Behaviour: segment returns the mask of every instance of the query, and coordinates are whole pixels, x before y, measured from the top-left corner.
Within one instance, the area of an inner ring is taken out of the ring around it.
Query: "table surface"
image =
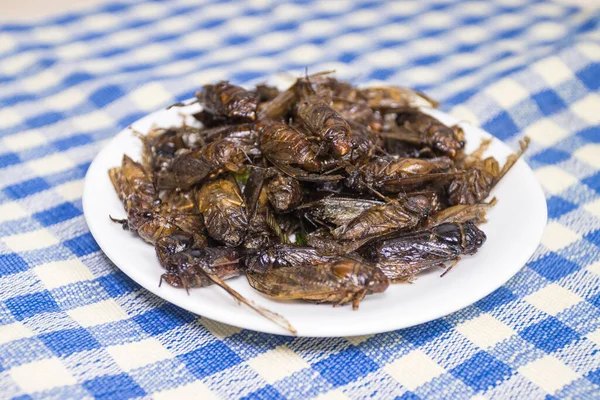
[[[315,398],[328,399],[395,398],[600,398],[600,39],[598,2],[520,0],[387,2],[361,0],[328,2],[252,0],[244,3],[188,0],[153,2],[134,0],[75,5],[64,0],[49,13],[41,1],[1,2],[0,7],[0,302],[0,391],[5,397],[58,398]],[[306,66],[311,70],[336,69],[339,76],[361,83],[380,82],[417,87],[443,102],[441,109],[484,128],[514,148],[525,134],[533,140],[526,157],[547,195],[549,222],[541,244],[527,265],[503,287],[470,307],[428,324],[384,334],[330,339],[289,338],[242,330],[190,314],[146,292],[112,265],[92,239],[81,212],[81,193],[84,175],[92,159],[114,134],[147,113],[189,96],[201,85],[224,78],[240,84],[284,71],[301,74]]]

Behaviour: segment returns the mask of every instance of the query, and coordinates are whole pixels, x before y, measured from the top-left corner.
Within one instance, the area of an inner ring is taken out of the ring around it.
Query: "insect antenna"
[[[377,196],[389,203],[389,202],[393,202],[393,200],[386,196],[381,193],[374,188],[369,184],[365,183],[365,186]]]
[[[454,260],[452,264],[440,275],[440,278],[445,276],[450,270],[456,266],[456,265],[461,259],[459,256],[458,258]]]
[[[268,319],[277,325],[295,335],[297,334],[297,330],[282,316],[259,305],[254,302],[243,297],[243,296],[228,285],[216,275],[207,267],[203,265],[200,270],[214,283],[222,288],[238,302],[244,304],[262,316]]]
[[[129,226],[127,218],[123,219],[119,219],[113,218],[110,214],[109,217],[113,222],[121,224],[122,228],[125,230],[129,230]]]
[[[529,145],[530,141],[529,137],[525,137],[524,139],[520,141],[520,150],[514,154],[509,156],[502,169],[494,184],[490,190],[499,182],[514,165],[527,149]]]
[[[179,278],[180,278],[185,289],[188,295],[189,295],[189,288],[188,283],[186,278],[179,273],[178,274]]]

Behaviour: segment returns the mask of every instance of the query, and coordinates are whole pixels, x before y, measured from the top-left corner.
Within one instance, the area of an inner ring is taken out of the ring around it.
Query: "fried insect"
[[[228,179],[221,179],[207,183],[196,193],[196,198],[198,210],[202,214],[208,234],[214,239],[230,247],[234,247],[241,243],[245,237],[248,226],[248,221],[246,215],[245,204],[237,184]]]
[[[341,305],[352,302],[353,309],[357,309],[361,300],[367,295],[385,291],[389,284],[387,277],[378,268],[371,264],[349,258],[343,258],[332,262],[294,266],[286,268],[274,268],[265,273],[247,272],[248,281],[253,288],[273,298],[288,300],[303,300],[320,303],[326,302]]]
[[[172,162],[169,168],[158,173],[156,181],[158,189],[172,189],[176,188],[187,189],[207,178],[215,177],[224,171],[239,172],[243,169],[243,165],[246,160],[246,154],[236,141],[227,138],[216,140],[197,150],[178,155]]]
[[[372,207],[359,214],[357,217],[332,231],[333,237],[338,240],[358,241],[379,236],[394,231],[414,228],[428,216],[431,209],[431,205],[428,198],[424,196],[416,196],[404,200],[400,200]]]
[[[272,100],[276,98],[280,93],[279,89],[273,86],[271,86],[264,84],[260,84],[256,86],[256,92],[258,96],[259,102],[267,102]]]
[[[395,138],[413,144],[428,146],[439,153],[453,157],[457,156],[464,147],[465,143],[463,130],[460,126],[456,125],[448,127],[440,121],[433,117],[418,110],[410,110],[398,114],[396,118],[396,123],[400,128],[396,133]],[[389,137],[395,137],[390,135]]]
[[[434,226],[446,223],[457,223],[472,222],[476,224],[479,224],[487,222],[486,217],[487,212],[498,202],[495,197],[488,203],[482,203],[467,205],[460,204],[446,208],[430,216],[427,222],[428,226]]]
[[[439,103],[421,92],[412,89],[396,86],[389,87],[371,87],[363,88],[359,90],[360,95],[365,98],[369,106],[373,109],[385,113],[397,112],[418,107],[424,105],[432,107],[437,107]]]
[[[455,176],[453,172],[447,173],[453,165],[452,159],[446,157],[442,157],[429,159],[407,158],[389,156],[379,158],[358,167],[354,167],[348,168],[349,172],[345,182],[348,187],[356,191],[363,192],[374,189],[392,193],[398,193],[409,188],[417,187],[426,183]]]
[[[300,86],[304,84],[305,80],[322,79],[322,77],[332,73],[334,71],[323,71],[309,76],[306,78],[302,78],[296,79],[294,84],[290,86],[287,90],[281,92],[274,98],[266,104],[262,105],[257,119],[269,119],[279,121],[287,122],[288,118],[287,117],[291,115],[291,111],[298,100],[298,95],[300,90]]]
[[[269,181],[267,188],[267,194],[269,202],[276,212],[285,212],[291,210],[301,203],[303,195],[302,194],[302,190],[298,181],[291,177],[279,174]]]
[[[367,210],[377,206],[381,206],[385,204],[383,201],[350,197],[330,196],[322,199],[300,205],[297,210],[311,222],[316,222],[323,225],[329,225],[335,227],[346,225]]]
[[[179,128],[154,128],[149,131],[147,135],[137,134],[142,141],[143,145],[142,156],[142,163],[147,172],[155,174],[161,171],[167,170],[176,156],[177,152],[186,149],[197,149],[200,131],[196,128],[184,126]]]
[[[162,264],[166,271],[160,278],[173,287],[187,289],[211,285],[214,282],[203,272],[207,267],[217,276],[223,280],[233,278],[241,275],[241,271],[239,267],[239,257],[236,249],[227,247],[207,247],[203,248],[193,248],[180,251],[166,257]]]
[[[317,158],[317,149],[315,145],[308,140],[307,136],[286,124],[273,121],[259,121],[256,126],[259,131],[259,146],[262,153],[268,160],[277,165],[278,164],[297,166],[307,171],[314,172],[320,171],[322,164]]]
[[[166,257],[162,258],[157,246],[157,252],[162,265],[168,271],[161,276],[160,284],[164,280],[173,287],[189,289],[195,287],[204,287],[214,283],[222,288],[240,304],[244,304],[262,316],[295,335],[297,331],[285,318],[245,298],[223,281],[240,275],[239,264],[239,258],[237,258],[237,250],[232,248],[205,248],[197,249],[188,247],[180,241],[180,238],[169,237],[170,241],[166,251],[171,253]]]
[[[265,181],[268,171],[262,168],[251,168],[248,174],[248,179],[245,185],[243,193],[246,205],[246,210],[248,221],[248,230],[243,246],[250,249],[261,249],[266,247],[279,236],[279,240],[285,241],[283,233],[272,211],[269,202]]]
[[[351,127],[348,124],[330,105],[331,101],[315,93],[308,80],[298,87],[301,94],[295,110],[295,114],[300,122],[307,127],[310,132],[319,138],[326,141],[335,155],[342,156],[350,152],[353,146],[350,136]]]
[[[382,142],[381,137],[373,133],[373,131],[365,126],[349,120],[349,124],[351,128],[350,136],[352,144],[352,148],[351,152],[345,155],[342,159],[347,162],[353,165],[359,165],[370,160],[372,157],[382,149]]]
[[[109,170],[109,177],[114,188],[119,198],[123,204],[129,220],[128,226],[135,231],[140,224],[145,222],[145,218],[142,214],[152,209],[157,197],[157,193],[153,183],[151,177],[141,164],[132,160],[129,156],[124,155],[122,159],[121,167],[114,167]]]
[[[222,118],[229,118],[241,121],[254,121],[256,118],[256,111],[258,103],[258,99],[257,95],[238,86],[233,85],[226,81],[222,81],[214,85],[205,85],[200,92],[195,94],[203,108],[207,112]]]
[[[482,202],[488,197],[490,192],[512,167],[525,151],[529,143],[529,138],[526,138],[520,142],[520,150],[516,153],[509,156],[501,169],[497,160],[491,157],[482,160],[481,157],[483,151],[479,150],[473,155],[466,157],[461,163],[462,168],[466,170],[465,174],[458,176],[453,180],[448,189],[448,194],[449,204],[453,205],[462,204],[474,204]],[[485,142],[481,145],[487,146]]]
[[[261,250],[247,252],[247,255],[243,258],[244,270],[256,273],[264,273],[276,268],[288,268],[303,265],[315,265],[334,261],[334,257],[321,254],[318,250],[313,247],[299,247],[288,245],[277,245]]]
[[[192,234],[198,242],[207,242],[202,233],[204,228],[200,215],[192,211],[178,209],[162,202],[158,199],[156,191],[148,173],[144,169],[141,164],[134,161],[129,157],[125,155],[122,161],[122,166],[109,170],[109,176],[124,206],[126,213],[126,219],[115,219],[111,217],[112,220],[121,224],[123,228],[138,234],[144,240],[152,244],[162,237],[181,231]]]
[[[374,111],[365,100],[360,100],[352,101],[342,97],[334,97],[332,105],[333,109],[339,113],[339,115],[349,123],[359,124],[369,128],[374,132],[378,132],[382,130],[384,122],[382,116],[378,111]]]
[[[369,245],[362,253],[368,260],[375,262],[383,273],[393,282],[405,282],[414,279],[415,275],[431,268],[443,266],[445,262],[457,260],[461,255],[471,255],[477,252],[486,240],[485,234],[472,223],[446,223],[420,231],[404,233],[394,238],[376,242]]]

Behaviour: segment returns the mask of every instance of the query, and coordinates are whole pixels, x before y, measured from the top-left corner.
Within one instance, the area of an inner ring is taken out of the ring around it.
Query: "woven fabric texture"
[[[600,398],[600,14],[597,2],[515,0],[479,1],[264,1],[232,2],[185,0],[160,2],[132,0],[28,25],[6,23],[0,26],[0,398],[159,398],[338,399],[387,398],[491,399]],[[526,157],[547,194],[549,223],[539,248],[524,268],[504,286],[472,306],[441,319],[411,328],[373,336],[323,339],[295,338],[263,334],[227,326],[190,314],[148,293],[118,270],[101,252],[90,234],[82,214],[81,196],[84,175],[92,159],[113,135],[143,115],[191,95],[200,85],[224,78],[242,84],[284,71],[302,74],[306,65],[310,70],[335,69],[340,77],[359,83],[378,81],[415,87],[442,101],[443,110],[484,128],[514,148],[524,134],[533,139]]]

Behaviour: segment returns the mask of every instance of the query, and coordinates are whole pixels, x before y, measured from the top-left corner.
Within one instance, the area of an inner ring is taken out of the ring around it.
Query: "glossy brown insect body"
[[[162,264],[166,271],[160,278],[172,286],[186,289],[211,285],[213,281],[207,277],[204,271],[207,267],[222,280],[229,279],[240,275],[241,271],[239,267],[239,257],[236,249],[225,247],[208,247],[204,248],[193,248],[180,251],[166,257]]]
[[[350,136],[352,144],[352,149],[349,153],[342,157],[343,160],[354,165],[360,165],[367,162],[379,152],[382,148],[383,143],[380,137],[376,134],[374,134],[372,130],[363,125],[361,125],[350,120],[349,123],[351,130]]]
[[[278,212],[285,212],[291,210],[301,203],[303,195],[302,194],[302,190],[298,181],[291,177],[279,174],[269,181],[267,188],[267,193],[269,201],[273,208]]]
[[[358,308],[359,303],[366,295],[385,291],[389,285],[387,277],[377,268],[373,265],[352,259],[340,259],[340,260],[319,264],[302,265],[285,268],[270,269],[267,273],[247,273],[248,281],[253,288],[271,297],[288,300],[295,300],[300,299],[318,303],[327,302],[341,305],[352,302],[354,310]]]
[[[311,221],[335,227],[345,225],[367,210],[377,206],[381,206],[385,204],[384,202],[375,200],[350,197],[331,196],[318,200],[303,204],[296,209]]]
[[[409,188],[414,187],[445,177],[438,172],[444,172],[449,170],[453,165],[452,160],[446,157],[442,157],[431,159],[403,158],[389,157],[382,157],[358,167],[350,168],[350,171],[345,181],[346,185],[354,190],[365,192],[372,189],[382,190],[386,192],[397,193]]]
[[[214,177],[224,171],[238,172],[242,170],[244,162],[246,161],[246,155],[237,142],[228,138],[216,140],[197,150],[178,155],[172,162],[169,169],[165,171],[161,171],[157,176],[157,187],[160,189],[187,189],[209,177]]]
[[[197,128],[188,127],[172,128],[168,129],[156,128],[152,129],[146,136],[138,135],[143,142],[142,163],[147,171],[153,174],[167,170],[170,166],[178,151],[195,148],[198,143],[199,131]]]
[[[352,122],[369,128],[375,132],[379,132],[383,127],[383,119],[380,113],[371,108],[366,101],[362,100],[350,101],[345,98],[334,97],[332,106],[339,114],[339,115],[349,123]]]
[[[176,232],[186,232],[192,234],[198,242],[207,242],[202,233],[203,227],[200,215],[193,211],[179,209],[169,204],[163,204],[158,198],[154,186],[142,165],[132,160],[127,156],[123,156],[122,167],[110,169],[109,176],[124,206],[127,217],[122,220],[113,219],[113,221],[118,222],[126,229],[136,233],[147,242],[154,243],[160,238]]]
[[[280,93],[279,89],[273,86],[271,86],[264,84],[260,84],[256,86],[256,93],[258,96],[260,102],[267,102],[272,100],[276,98]]]
[[[407,88],[395,86],[389,87],[369,87],[360,89],[359,92],[362,97],[366,99],[368,104],[372,109],[387,113],[403,111],[407,109],[415,108],[420,106],[426,104],[432,107],[437,107],[438,103],[427,96],[424,93]]]
[[[210,113],[220,117],[235,119],[241,121],[254,121],[256,118],[256,111],[258,103],[258,99],[257,95],[238,86],[232,85],[226,81],[222,81],[214,85],[205,85],[202,90],[195,95],[204,109]]]
[[[256,124],[259,130],[259,146],[262,154],[272,162],[276,164],[278,163],[297,166],[307,171],[316,172],[321,169],[321,163],[317,158],[317,150],[304,134],[285,124],[272,121],[260,121]]]
[[[301,94],[295,110],[295,114],[300,122],[306,126],[310,132],[328,143],[333,153],[338,156],[342,156],[350,152],[352,148],[352,142],[350,136],[350,127],[346,121],[331,107],[331,101],[326,98],[316,94],[308,81],[299,86]]]
[[[396,122],[404,132],[400,131],[398,137],[399,139],[411,143],[425,145],[442,154],[452,157],[456,157],[464,147],[465,143],[463,130],[457,125],[448,127],[444,124],[435,118],[418,110],[411,110],[397,115]]]
[[[128,156],[124,154],[121,166],[109,169],[109,176],[119,198],[123,203],[127,213],[140,211],[144,212],[153,208],[157,195],[155,188],[150,176],[141,164],[134,161]],[[138,225],[133,219],[130,223],[132,229],[135,230]]]
[[[404,233],[394,238],[376,242],[367,246],[365,250],[361,252],[366,258],[376,263],[383,273],[393,282],[403,282],[412,280],[416,274],[437,266],[442,266],[445,262],[456,260],[461,256],[474,254],[482,246],[486,239],[486,235],[471,222],[462,224],[450,223],[440,225],[420,231]]]
[[[405,200],[395,201],[369,208],[350,221],[332,231],[334,238],[341,240],[359,241],[364,239],[371,238],[397,230],[414,228],[429,215],[431,208],[429,201],[425,196],[419,196]]]
[[[203,185],[196,195],[196,199],[199,212],[202,214],[207,231],[212,238],[231,247],[238,245],[245,237],[248,226],[245,208],[245,204],[238,187],[235,183],[227,179],[221,179]]]
[[[295,267],[301,265],[315,265],[329,262],[334,260],[334,257],[323,255],[316,249],[312,247],[299,247],[288,245],[276,245],[262,250],[250,252],[243,258],[244,269],[256,273],[264,273],[277,268],[286,268]]]

